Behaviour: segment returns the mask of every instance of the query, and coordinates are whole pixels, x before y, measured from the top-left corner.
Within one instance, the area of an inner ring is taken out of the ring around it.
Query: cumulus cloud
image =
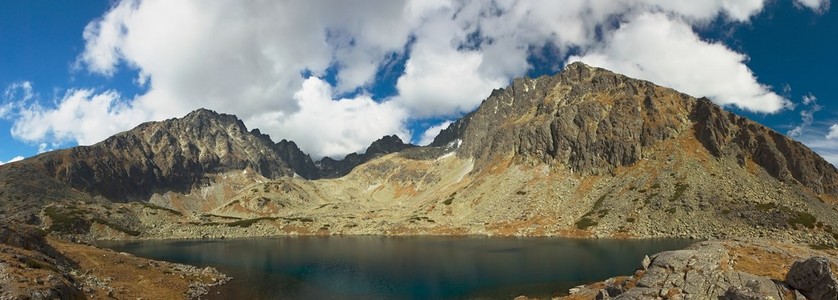
[[[794,0],[795,5],[799,7],[804,7],[812,10],[816,12],[822,13],[828,11],[830,7],[830,0]]]
[[[20,156],[16,156],[9,160],[4,162],[2,161],[0,161],[0,165],[2,165],[14,162],[19,161],[24,159],[24,157]]]
[[[771,113],[790,107],[791,103],[775,93],[767,86],[760,84],[755,76],[745,64],[747,57],[728,48],[722,44],[709,42],[701,40],[689,24],[660,13],[643,13],[624,23],[603,42],[584,55],[571,57],[568,61],[579,60],[589,64],[606,68],[631,76],[652,81],[698,97],[706,96],[719,105],[731,105],[754,112]]]
[[[294,98],[301,109],[289,116],[275,115],[252,119],[250,123],[261,124],[268,128],[278,128],[280,137],[294,140],[302,149],[308,149],[313,157],[318,158],[325,156],[340,157],[357,149],[364,149],[370,144],[366,141],[377,139],[388,134],[395,133],[401,136],[408,136],[402,122],[407,116],[404,110],[390,102],[378,103],[365,94],[353,99],[342,99],[334,100],[332,86],[317,77],[309,77],[303,84],[302,89],[295,93]]]
[[[691,28],[720,18],[726,22],[745,22],[764,9],[765,0],[672,1],[666,0],[471,1],[383,0],[357,2],[337,1],[207,1],[123,0],[84,28],[85,48],[76,61],[76,68],[109,77],[128,68],[137,73],[136,82],[149,90],[133,99],[121,99],[117,92],[72,88],[52,106],[34,106],[18,115],[15,137],[35,143],[54,143],[54,139],[90,143],[143,121],[179,116],[200,107],[236,114],[251,127],[258,127],[276,138],[292,139],[313,156],[344,154],[362,150],[371,142],[385,134],[407,135],[404,124],[412,120],[433,117],[452,117],[475,108],[494,88],[501,87],[533,67],[529,62],[533,49],[557,49],[556,57],[565,58],[572,49],[579,52],[579,59],[701,96],[705,95],[720,103],[762,112],[773,112],[785,108],[788,102],[761,85],[745,64],[747,57],[718,43],[703,42]],[[395,97],[373,101],[370,95],[380,70],[400,57],[405,58],[404,73],[395,75]],[[352,95],[347,99],[335,99],[337,95]]]
[[[445,121],[441,123],[431,127],[424,131],[418,143],[421,146],[425,146],[431,144],[438,134],[452,123],[452,121]]]
[[[838,140],[838,123],[834,124],[829,127],[829,130],[826,136],[826,139],[834,140]],[[838,149],[838,147],[835,148]]]
[[[42,141],[51,141],[55,143],[73,141],[83,144],[90,144],[98,142],[115,133],[137,125],[149,117],[137,112],[121,98],[119,93],[113,90],[97,93],[90,89],[71,89],[58,99],[54,99],[55,107],[43,107],[39,101],[33,101],[36,96],[30,92],[32,87],[29,83],[23,85],[14,83],[7,89],[5,95],[8,106],[12,108],[6,114],[13,122],[11,130],[12,137],[26,142],[40,143],[45,150],[47,145]],[[15,89],[24,91],[20,96],[15,92],[8,92]]]

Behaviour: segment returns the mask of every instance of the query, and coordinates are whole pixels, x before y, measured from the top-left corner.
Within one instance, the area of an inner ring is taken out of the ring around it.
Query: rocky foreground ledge
[[[780,243],[766,240],[756,241],[726,241],[702,241],[685,249],[658,253],[643,258],[638,269],[633,275],[610,278],[604,281],[577,287],[570,290],[569,295],[558,299],[733,299],[740,300],[763,299],[792,299],[829,300],[838,299],[838,281],[835,276],[838,264],[835,250],[818,250],[791,244]],[[519,300],[528,298],[522,295]]]
[[[180,264],[150,260],[123,253],[68,241],[45,235],[42,231],[30,226],[3,223],[0,227],[0,299],[191,299],[198,298],[207,293],[209,287],[225,283],[231,278],[210,267],[202,268]]]

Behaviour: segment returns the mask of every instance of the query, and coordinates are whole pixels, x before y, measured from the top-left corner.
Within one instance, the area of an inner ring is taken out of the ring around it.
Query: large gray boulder
[[[801,292],[807,299],[814,300],[833,300],[838,299],[838,282],[835,277],[830,268],[830,263],[828,259],[824,257],[813,257],[803,261],[798,261],[794,263],[787,274],[786,283],[793,288]]]

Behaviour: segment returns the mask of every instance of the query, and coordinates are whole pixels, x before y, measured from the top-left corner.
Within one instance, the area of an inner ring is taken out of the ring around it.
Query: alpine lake
[[[222,286],[212,288],[205,298],[214,299],[511,299],[520,295],[543,298],[565,294],[572,287],[621,275],[630,275],[637,269],[643,256],[669,250],[681,249],[697,241],[680,239],[655,239],[633,240],[496,237],[450,237],[331,236],[327,237],[278,237],[245,239],[152,241],[108,243],[102,246],[143,257],[199,266],[213,266],[234,278]]]

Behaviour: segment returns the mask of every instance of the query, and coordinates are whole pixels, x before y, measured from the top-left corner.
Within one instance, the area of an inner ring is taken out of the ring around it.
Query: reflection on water
[[[686,247],[691,241],[681,240],[586,240],[546,238],[426,237],[394,237],[363,236],[359,237],[289,237],[212,241],[159,241],[108,245],[116,250],[151,258],[203,266],[214,266],[235,278],[229,283],[213,292],[211,296],[223,299],[409,299],[511,298],[518,295],[549,296],[554,292],[562,292],[577,284],[599,280],[614,276],[631,274],[645,254]]]

